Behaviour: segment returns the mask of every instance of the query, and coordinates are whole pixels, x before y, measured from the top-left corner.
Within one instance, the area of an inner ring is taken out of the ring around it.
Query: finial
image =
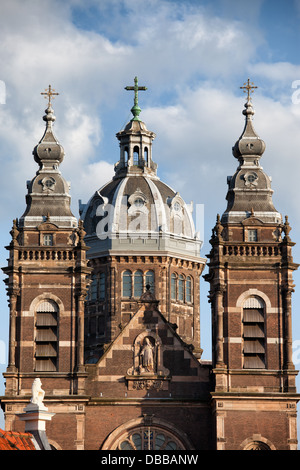
[[[222,235],[223,227],[220,220],[220,216],[221,215],[217,214],[217,218],[215,227],[215,231],[216,237],[220,240],[224,239],[222,237]]]
[[[81,220],[80,218],[78,222],[78,226],[79,244],[81,246],[86,246],[85,244],[84,237],[86,234],[85,230],[84,232],[84,226],[82,218]]]
[[[290,242],[291,240],[290,236],[289,235],[289,234],[291,230],[291,228],[288,220],[288,216],[286,214],[285,218],[285,222],[283,228],[283,232],[285,233],[285,237],[286,241]]]
[[[247,93],[247,100],[248,102],[251,101],[251,97],[250,95],[255,91],[253,90],[259,88],[253,84],[255,83],[249,81],[251,80],[248,78],[247,82],[245,82],[243,86],[240,87],[240,89],[243,89],[244,93]]]
[[[19,233],[17,225],[17,219],[14,219],[13,222],[13,226],[11,231],[10,232],[10,233],[12,237],[11,245],[13,246],[17,246],[19,245],[17,239]]]
[[[134,105],[131,109],[131,111],[133,115],[134,116],[132,120],[140,121],[139,115],[141,111],[141,109],[138,105],[138,91],[143,91],[147,90],[147,87],[141,86],[143,87],[139,87],[138,84],[138,79],[136,76],[134,79],[134,86],[127,86],[126,85],[125,90],[134,91]]]
[[[255,91],[253,90],[259,87],[255,86],[253,82],[250,82],[250,81],[249,77],[248,79],[240,89],[243,89],[244,93],[247,93],[247,100],[244,106],[245,106],[246,110],[243,110],[243,114],[246,116],[246,120],[250,120],[252,115],[253,116],[255,112],[252,106],[251,98],[251,94]]]
[[[56,93],[54,89],[53,90],[50,84],[46,90],[45,88],[45,92],[41,92],[41,96],[42,94],[47,99],[48,96],[48,105],[46,111],[45,109],[46,114],[47,115],[43,116],[43,120],[47,122],[47,126],[51,128],[52,124],[50,124],[56,120],[52,106],[51,98],[53,100],[55,95],[59,95],[59,93]]]
[[[54,96],[56,95],[59,95],[59,93],[55,92],[54,88],[53,90],[50,84],[45,90],[45,92],[41,92],[41,95],[45,95],[44,97],[47,99],[48,96],[48,107],[51,107],[51,102],[52,96],[54,100]]]

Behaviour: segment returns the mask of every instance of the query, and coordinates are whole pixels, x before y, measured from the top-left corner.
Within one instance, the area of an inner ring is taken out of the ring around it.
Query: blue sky
[[[42,119],[46,103],[40,94],[50,83],[60,94],[54,101],[56,118],[55,131],[67,154],[60,170],[70,183],[74,215],[78,216],[78,199],[86,203],[92,193],[113,176],[113,164],[119,160],[119,148],[115,135],[129,119],[133,96],[123,88],[133,83],[134,76],[138,75],[140,84],[148,87],[148,91],[140,94],[141,116],[149,129],[156,133],[153,154],[160,178],[178,191],[185,200],[205,205],[204,256],[209,250],[209,237],[217,214],[225,211],[226,179],[235,172],[237,164],[230,150],[241,133],[244,123],[242,113],[245,97],[239,87],[249,78],[259,87],[253,96],[255,129],[268,146],[261,161],[266,172],[272,176],[275,206],[283,215],[288,214],[292,228],[291,237],[298,243],[294,250],[294,260],[300,263],[300,216],[299,205],[300,143],[300,105],[296,88],[291,87],[300,77],[300,0],[217,0],[213,1],[133,0],[1,0],[0,33],[0,79],[5,86],[5,100],[0,103],[1,213],[0,247],[7,246],[13,218],[20,217],[25,209],[26,181],[33,177],[37,168],[32,156],[32,150],[43,134],[44,126]],[[293,324],[296,367],[300,367],[300,300],[300,271],[295,274],[296,291],[293,300]],[[207,286],[203,282],[201,315],[202,343],[205,360],[210,358],[210,306],[207,301]],[[0,340],[7,350],[8,310],[4,285],[1,281],[0,291],[1,315]],[[5,266],[7,255],[5,248],[0,248],[1,266]],[[0,394],[3,393],[3,378],[0,378]],[[0,374],[7,366],[1,363]]]

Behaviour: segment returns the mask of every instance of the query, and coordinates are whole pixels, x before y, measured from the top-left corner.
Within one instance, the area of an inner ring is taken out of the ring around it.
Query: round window
[[[144,200],[141,198],[137,198],[134,203],[134,204],[136,207],[140,207],[144,206]]]
[[[120,439],[117,445],[116,449],[121,450],[180,450],[184,449],[184,448],[177,438],[166,431],[161,429],[158,429],[152,426],[146,426],[144,427],[136,428]]]
[[[253,183],[256,179],[256,176],[254,174],[250,174],[247,178],[247,179],[249,183]]]
[[[51,179],[47,179],[44,184],[45,184],[45,187],[49,189],[51,189],[53,186],[55,182],[53,182],[55,181]]]

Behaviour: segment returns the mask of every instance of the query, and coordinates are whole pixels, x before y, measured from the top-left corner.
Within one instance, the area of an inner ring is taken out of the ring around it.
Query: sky
[[[226,207],[227,176],[234,174],[238,163],[232,155],[232,147],[241,134],[244,124],[243,110],[245,96],[240,88],[248,78],[258,87],[252,97],[255,112],[254,127],[267,146],[261,161],[264,170],[272,176],[273,200],[276,208],[283,216],[287,214],[292,227],[291,238],[297,243],[294,249],[294,261],[300,264],[300,220],[299,197],[300,153],[300,0],[183,0],[0,0],[0,175],[1,199],[0,259],[2,268],[6,263],[12,220],[21,216],[25,208],[26,182],[34,177],[37,167],[31,152],[44,133],[43,115],[47,103],[41,94],[49,84],[60,94],[53,101],[56,118],[54,130],[65,151],[65,159],[61,166],[62,174],[71,184],[73,214],[79,218],[78,201],[87,202],[94,192],[113,177],[115,164],[119,159],[119,146],[115,135],[131,119],[132,93],[124,90],[138,76],[139,84],[149,89],[139,94],[142,120],[156,135],[153,145],[153,159],[158,165],[158,175],[187,201],[204,206],[203,257],[210,251],[209,238],[218,213],[222,214]],[[4,393],[4,378],[8,348],[8,307],[2,273],[0,281],[0,395]],[[211,359],[210,328],[210,305],[207,298],[208,284],[202,281],[201,322],[203,359]],[[300,269],[294,276],[296,288],[293,297],[293,320],[294,360],[296,368],[300,368]]]

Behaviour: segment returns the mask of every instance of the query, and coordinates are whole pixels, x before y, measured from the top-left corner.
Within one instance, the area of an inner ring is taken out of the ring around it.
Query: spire
[[[235,174],[227,179],[228,183],[228,190],[226,198],[228,202],[226,211],[222,215],[221,223],[233,223],[240,222],[254,215],[263,222],[274,223],[281,223],[281,216],[276,210],[273,204],[272,199],[273,190],[271,188],[271,180],[269,176],[265,174],[259,162],[261,157],[265,150],[265,143],[257,134],[253,126],[254,109],[253,109],[251,96],[257,87],[248,79],[241,88],[247,95],[246,102],[244,106],[243,114],[245,117],[245,125],[242,133],[232,149],[234,157],[238,159],[239,165]]]
[[[145,91],[148,89],[144,86],[140,87],[138,85],[138,79],[136,76],[134,79],[134,86],[127,86],[126,85],[125,90],[134,91],[134,105],[131,109],[131,111],[133,115],[134,116],[132,120],[137,121],[141,121],[141,118],[140,120],[139,115],[141,111],[141,109],[138,104],[138,91]]]
[[[48,96],[48,105],[45,111],[46,114],[43,117],[43,119],[46,123],[46,128],[43,136],[38,145],[34,148],[33,153],[35,161],[40,165],[40,168],[49,168],[56,169],[59,164],[63,161],[64,156],[64,152],[63,148],[59,143],[56,138],[53,131],[53,124],[56,119],[52,105],[51,99],[53,99],[55,95],[59,95],[51,88],[50,84],[48,88],[45,92],[40,93],[47,98]]]
[[[43,136],[32,152],[35,160],[39,166],[36,176],[27,184],[28,192],[26,198],[27,205],[26,209],[19,222],[21,227],[36,227],[38,224],[46,221],[55,224],[58,228],[67,227],[77,227],[77,221],[71,211],[70,206],[69,184],[65,181],[60,172],[59,167],[64,158],[64,150],[55,136],[53,130],[53,124],[56,120],[52,106],[52,99],[59,94],[50,86],[42,93],[48,101],[43,119],[46,123],[46,127]]]
[[[247,100],[244,106],[243,114],[245,117],[245,124],[244,129],[240,137],[235,144],[232,150],[234,156],[239,160],[241,165],[251,163],[257,166],[260,158],[265,150],[265,144],[263,140],[258,136],[253,126],[253,117],[255,113],[252,104],[251,95],[257,87],[248,78],[247,82],[240,88],[247,94]]]

